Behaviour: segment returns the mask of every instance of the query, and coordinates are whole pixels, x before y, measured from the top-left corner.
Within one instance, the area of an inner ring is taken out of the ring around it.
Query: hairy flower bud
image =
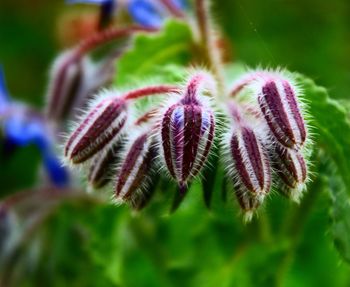
[[[47,94],[47,110],[46,112],[49,119],[56,120],[62,120],[70,112],[83,80],[83,75],[85,63],[85,59],[77,56],[75,50],[69,50],[60,55],[54,62],[50,75],[50,81]]]
[[[258,96],[258,100],[260,108],[269,127],[272,133],[279,143],[285,147],[298,149],[305,143],[307,132],[305,124],[297,97],[297,91],[288,80],[278,77],[271,77],[273,78],[266,77],[261,85],[261,89]]]
[[[126,149],[125,155],[121,161],[120,167],[117,173],[117,178],[115,184],[115,196],[118,201],[124,201],[133,200],[133,198],[147,183],[154,161],[155,155],[155,151],[152,138],[150,132],[142,132],[135,140],[131,141],[132,143],[130,147]]]
[[[164,161],[170,174],[179,184],[181,190],[185,190],[186,183],[201,170],[207,159],[212,146],[215,129],[215,123],[214,114],[202,95],[202,85],[212,81],[211,77],[206,74],[198,73],[191,78],[186,88],[184,97],[178,102],[170,106],[163,115],[161,122],[161,142]]]
[[[277,147],[275,150],[275,170],[285,186],[282,186],[281,192],[286,195],[290,197],[295,201],[298,202],[302,194],[305,184],[307,180],[307,165],[305,160],[301,152],[297,151],[290,150]]]
[[[256,132],[246,120],[239,109],[235,104],[230,104],[229,108],[233,119],[231,131],[227,134],[224,146],[228,166],[227,170],[230,176],[233,178],[237,197],[242,209],[246,211],[251,211],[257,208],[262,202],[264,198],[270,190],[271,184],[271,168],[267,153],[264,146],[264,142],[262,136]]]
[[[99,100],[96,105],[92,105],[92,108],[83,119],[82,123],[78,126],[68,140],[65,149],[65,157],[67,158],[74,164],[82,163],[90,158],[95,154],[100,151],[109,143],[113,140],[117,140],[121,135],[127,119],[127,111],[128,101],[130,101],[147,96],[172,92],[176,93],[179,89],[174,86],[162,85],[157,86],[150,86],[133,90],[126,93],[120,96],[114,96],[115,92],[103,92],[102,96],[102,100]]]
[[[91,109],[91,110],[84,118],[81,124],[77,127],[68,140],[65,149],[65,157],[75,164],[81,163],[87,160],[100,151],[110,142],[120,136],[123,128],[127,119],[127,110],[126,101],[121,97],[113,97],[107,96]]]
[[[122,147],[122,143],[123,142],[119,141],[111,144],[108,148],[95,155],[92,161],[91,165],[89,169],[88,179],[89,183],[93,188],[97,189],[101,188],[110,182],[114,174],[114,167],[118,162],[119,158],[120,159]]]

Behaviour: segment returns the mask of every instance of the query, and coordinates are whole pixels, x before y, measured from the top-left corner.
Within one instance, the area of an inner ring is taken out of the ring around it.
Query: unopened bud
[[[80,125],[75,130],[69,138],[65,148],[65,157],[69,159],[72,163],[77,164],[84,162],[100,151],[109,143],[113,140],[115,140],[119,137],[127,119],[127,108],[125,100],[120,97],[112,97],[107,95],[106,99],[103,99],[95,106],[91,110],[84,118]]]
[[[104,186],[109,183],[113,176],[114,171],[114,167],[118,162],[121,156],[122,142],[118,140],[118,142],[110,144],[106,149],[95,155],[93,159],[92,158],[92,163],[89,169],[88,180],[91,186],[96,189],[102,188]]]
[[[127,148],[125,155],[121,161],[120,167],[117,173],[117,177],[115,185],[115,196],[117,200],[126,201],[131,200],[132,202],[134,196],[147,184],[155,157],[155,151],[152,138],[150,132],[144,132],[131,142],[131,146]]]
[[[206,103],[205,98],[202,94],[202,85],[212,81],[211,77],[206,74],[198,73],[191,78],[186,88],[184,97],[177,103],[170,106],[165,112],[162,118],[161,125],[161,142],[163,154],[163,158],[170,174],[179,184],[180,188],[184,191],[186,185],[190,179],[197,175],[204,165],[207,159],[212,146],[215,129],[215,122],[214,115],[208,103]]]
[[[258,196],[264,196],[269,192],[271,184],[271,172],[270,163],[264,145],[264,139],[252,128],[248,122],[246,122],[237,106],[232,104],[230,108],[233,118],[232,128],[229,134],[227,143],[229,151],[229,160],[231,163],[232,169],[231,173],[236,179],[236,185]]]
[[[307,133],[305,124],[297,98],[296,91],[292,86],[290,82],[284,79],[276,77],[276,78],[267,79],[262,85],[258,98],[260,108],[271,131],[274,136],[280,144],[288,148],[299,149],[305,142]]]
[[[59,121],[65,118],[70,113],[83,80],[83,76],[85,61],[86,60],[77,55],[75,50],[69,50],[59,56],[54,63],[50,75],[50,81],[47,94],[47,110],[46,112],[49,119]]]
[[[297,151],[290,150],[277,147],[275,150],[275,168],[278,175],[283,182],[285,186],[281,186],[281,192],[286,195],[292,198],[293,201],[299,202],[301,196],[307,180],[307,165],[305,160],[301,152]]]

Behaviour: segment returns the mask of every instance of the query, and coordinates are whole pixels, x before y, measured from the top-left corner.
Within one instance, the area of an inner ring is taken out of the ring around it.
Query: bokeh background
[[[51,217],[45,232],[47,241],[35,243],[46,248],[36,260],[35,267],[23,268],[26,280],[20,280],[17,286],[350,286],[350,267],[342,262],[334,246],[328,229],[329,217],[329,198],[324,195],[324,190],[315,188],[313,193],[300,208],[309,208],[308,201],[313,201],[312,212],[305,218],[283,199],[275,199],[266,212],[270,218],[272,231],[260,226],[264,224],[263,218],[249,226],[243,226],[231,211],[226,218],[217,218],[205,209],[198,195],[191,195],[182,209],[170,216],[164,216],[157,209],[161,206],[156,204],[139,217],[133,217],[126,207],[97,206],[87,201],[64,205],[58,215]],[[212,7],[215,19],[223,29],[230,42],[232,59],[252,66],[283,67],[306,74],[328,90],[331,97],[339,99],[350,98],[350,2],[346,0],[264,0],[215,0]],[[13,97],[39,107],[44,105],[50,63],[60,50],[73,40],[60,32],[67,24],[66,20],[77,8],[67,7],[62,1],[30,0],[0,0],[0,62],[6,72],[7,86]],[[32,185],[35,178],[40,156],[34,147],[29,146],[16,152],[9,161],[1,154],[0,165],[0,193],[1,197]],[[290,239],[296,237],[295,244],[290,245],[282,236],[278,245],[274,245],[278,238],[270,238],[285,228],[289,228]],[[96,10],[84,7],[84,13],[93,14]],[[36,248],[32,246],[28,256],[35,256]],[[290,221],[296,222],[287,227],[283,224]],[[71,23],[75,28],[80,23]]]

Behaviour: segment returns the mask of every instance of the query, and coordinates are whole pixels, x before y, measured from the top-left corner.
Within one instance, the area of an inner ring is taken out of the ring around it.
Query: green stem
[[[197,20],[197,24],[199,32],[199,49],[202,55],[204,63],[208,65],[210,69],[213,73],[218,83],[218,91],[220,95],[224,95],[226,93],[225,88],[222,64],[220,58],[218,51],[215,44],[215,37],[212,24],[208,0],[195,0],[196,16]]]

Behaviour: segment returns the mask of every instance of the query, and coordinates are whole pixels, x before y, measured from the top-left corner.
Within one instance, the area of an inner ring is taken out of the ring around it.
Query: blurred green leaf
[[[171,21],[167,23],[163,30],[155,35],[139,35],[135,37],[132,48],[122,56],[117,65],[118,71],[116,77],[116,85],[129,85],[136,78],[140,79],[141,78],[148,79],[153,77],[159,75],[159,67],[173,64],[184,65],[188,64],[191,58],[191,54],[193,42],[193,37],[189,26],[183,23]]]
[[[331,211],[330,215],[332,220],[331,228],[335,246],[343,259],[349,263],[350,263],[350,199],[346,191],[344,184],[340,178],[336,176],[335,171],[334,173],[335,168],[333,165],[333,172],[330,168],[327,173],[327,176],[329,188],[329,192],[331,199]]]
[[[300,75],[298,77],[298,81],[303,89],[307,103],[309,108],[309,112],[312,118],[311,123],[311,131],[314,135],[313,138],[314,142],[319,148],[323,148],[336,164],[341,175],[346,185],[347,192],[350,193],[350,161],[347,159],[350,154],[350,122],[346,113],[346,109],[335,100],[329,98],[327,91],[325,88],[317,86],[314,81]]]

